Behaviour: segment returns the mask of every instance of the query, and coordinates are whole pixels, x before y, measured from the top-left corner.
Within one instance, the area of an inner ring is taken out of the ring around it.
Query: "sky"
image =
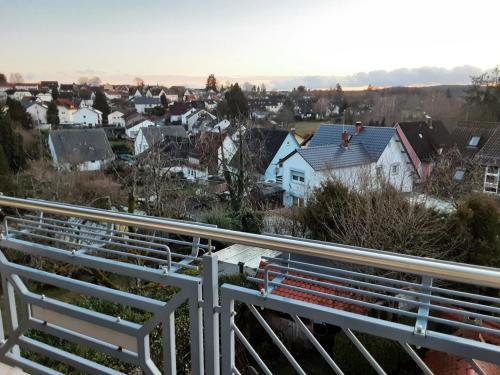
[[[100,76],[103,81],[129,84],[136,75],[143,78],[150,84],[201,83],[209,73],[214,73],[220,80],[266,82],[278,88],[300,83],[319,86],[342,80],[346,85],[395,84],[464,83],[472,73],[490,69],[500,63],[499,32],[493,16],[489,21],[487,15],[500,14],[500,0],[256,0],[101,0],[26,0],[18,1],[0,0],[0,73],[20,72],[26,80],[57,79],[61,81],[77,81],[80,76]]]

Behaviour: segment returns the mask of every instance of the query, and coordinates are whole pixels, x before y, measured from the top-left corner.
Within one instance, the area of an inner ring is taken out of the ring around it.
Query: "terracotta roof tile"
[[[360,314],[366,314],[367,308],[351,303],[344,302],[302,291],[295,290],[281,286],[275,286],[271,293],[279,296],[298,300],[314,304],[322,305],[328,307]],[[285,277],[281,284],[302,288],[330,295],[336,295],[342,297],[365,301],[366,297],[350,292],[343,291],[333,287],[318,285]],[[290,272],[290,276],[295,276],[332,285],[336,285],[349,286],[347,285],[329,280],[302,274],[298,272]],[[268,264],[264,261],[261,261],[256,277],[260,278],[264,277],[263,269]],[[270,274],[268,279],[272,280],[277,276]],[[271,267],[270,271],[278,272],[279,270]]]

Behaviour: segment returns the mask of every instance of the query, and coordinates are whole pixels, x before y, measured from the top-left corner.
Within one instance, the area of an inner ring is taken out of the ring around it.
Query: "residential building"
[[[126,125],[125,117],[124,113],[123,113],[119,111],[112,111],[108,116],[108,123],[109,125],[113,125],[121,127],[125,127]]]
[[[198,131],[204,131],[202,130],[210,125],[215,119],[216,121],[216,116],[203,109],[192,113],[186,117],[186,121],[187,129],[189,132],[193,131],[193,127],[196,127]]]
[[[437,158],[449,144],[450,140],[449,132],[441,121],[434,121],[428,118],[428,121],[414,122],[401,122],[395,125],[396,130],[403,144],[418,175],[419,180],[423,182],[427,179],[431,172]]]
[[[73,113],[73,123],[91,127],[103,124],[102,123],[102,112],[96,109],[87,107],[81,107]]]
[[[126,126],[126,136],[131,139],[136,139],[137,136],[140,130],[140,129],[148,127],[156,126],[156,125],[153,121],[143,118],[139,118],[133,122],[129,122]]]
[[[259,180],[266,181],[274,181],[279,180],[279,161],[284,158],[300,146],[292,133],[286,130],[276,129],[256,128],[246,129],[243,135],[243,142],[244,151],[248,156],[251,167],[251,173],[254,173]],[[238,146],[229,164],[234,170],[238,170],[238,150]]]
[[[196,111],[195,109],[183,103],[179,102],[175,103],[169,107],[170,118],[170,122],[173,124],[179,124],[186,125],[188,116],[189,116]]]
[[[31,117],[34,125],[40,125],[47,124],[47,111],[48,107],[44,104],[42,104],[38,102],[29,102],[31,103],[27,103],[26,110],[26,111]]]
[[[334,179],[338,180],[351,189],[362,190],[369,190],[378,189],[383,181],[403,192],[411,192],[413,187],[413,179],[414,169],[398,135],[395,128],[379,127],[364,127],[359,123],[355,125],[333,125],[325,124],[321,125],[311,140],[307,148],[298,148],[280,161],[281,169],[282,186],[285,191],[283,201],[285,206],[304,206],[311,192],[323,182],[329,179]]]
[[[60,124],[72,124],[73,122],[73,114],[76,110],[76,109],[72,101],[68,99],[58,99],[57,98],[56,103],[58,109],[58,113],[59,119]]]
[[[452,141],[464,158],[469,158],[484,168],[484,173],[483,192],[500,195],[500,123],[476,122],[459,122],[451,135]],[[465,170],[458,172],[468,173]]]
[[[142,127],[138,133],[134,143],[134,154],[138,155],[166,140],[175,141],[181,141],[183,142],[188,140],[188,135],[184,128],[185,127],[172,125],[170,126],[156,126]]]
[[[134,104],[135,108],[138,113],[145,113],[147,109],[152,109],[158,106],[161,106],[161,101],[159,98],[149,97],[145,97],[141,96],[139,97],[135,97],[134,100]]]
[[[96,129],[74,129],[50,131],[48,140],[49,148],[52,158],[54,167],[60,170],[94,171],[104,169],[114,159],[114,155],[108,140],[106,134],[102,128]]]
[[[49,92],[41,92],[36,95],[37,101],[44,102],[51,102],[52,100],[52,94]]]

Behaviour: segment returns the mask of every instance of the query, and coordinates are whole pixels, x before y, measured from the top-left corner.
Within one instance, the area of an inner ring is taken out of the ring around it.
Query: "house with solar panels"
[[[308,197],[317,186],[329,179],[338,180],[351,189],[362,190],[375,190],[388,183],[403,192],[411,192],[413,188],[413,176],[415,172],[413,165],[395,128],[385,127],[364,127],[361,122],[354,125],[340,125],[322,124],[318,129],[306,148],[300,148],[292,152],[280,161],[280,170],[284,192],[283,202],[285,206],[304,206],[307,202]]]

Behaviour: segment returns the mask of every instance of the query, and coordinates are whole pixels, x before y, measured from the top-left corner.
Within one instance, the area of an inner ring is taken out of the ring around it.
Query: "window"
[[[304,198],[292,196],[292,205],[295,207],[304,207],[305,205]]]
[[[468,147],[477,147],[479,143],[480,139],[480,137],[478,136],[472,136],[469,141],[468,143]]]
[[[304,183],[305,182],[305,178],[304,173],[296,171],[291,171],[292,182],[300,183]]]
[[[499,170],[499,168],[495,166],[488,166],[487,169],[487,173],[490,174],[498,174]]]
[[[382,177],[383,175],[384,170],[383,166],[377,166],[376,169],[376,176],[378,177]]]
[[[399,170],[400,166],[399,163],[395,163],[391,165],[391,175],[397,175],[399,174]]]
[[[457,181],[461,181],[463,180],[465,171],[460,169],[458,170],[456,170],[454,176],[453,175],[453,180]]]

